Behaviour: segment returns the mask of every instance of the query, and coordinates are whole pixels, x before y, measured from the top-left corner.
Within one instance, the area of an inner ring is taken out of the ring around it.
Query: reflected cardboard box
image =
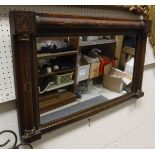
[[[122,92],[125,87],[129,85],[132,81],[132,75],[117,69],[113,68],[112,68],[111,72],[107,75],[104,75],[103,78],[103,87],[104,87],[110,90],[118,92]]]
[[[99,72],[100,62],[96,62],[98,63],[91,63],[90,66],[90,71],[89,76],[90,80],[92,78],[98,77],[99,76]]]

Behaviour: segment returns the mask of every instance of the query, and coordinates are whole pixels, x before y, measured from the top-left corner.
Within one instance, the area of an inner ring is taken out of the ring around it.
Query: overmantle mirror
[[[12,43],[14,51],[14,57],[17,99],[17,105],[19,122],[21,137],[24,141],[30,142],[41,138],[41,134],[58,128],[90,116],[115,106],[133,98],[138,98],[143,96],[142,87],[142,82],[146,42],[147,36],[151,28],[151,22],[148,20],[136,19],[113,19],[64,15],[38,13],[22,11],[10,11],[10,19],[12,38]]]

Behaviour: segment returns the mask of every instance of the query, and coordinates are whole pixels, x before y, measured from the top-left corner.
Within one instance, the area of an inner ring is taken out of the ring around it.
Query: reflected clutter
[[[102,103],[115,98],[131,92],[132,86],[132,78],[133,74],[134,60],[136,44],[136,36],[125,36],[117,35],[115,36],[90,36],[68,37],[63,37],[37,38],[37,43],[38,73],[39,77],[38,84],[39,104],[40,110],[41,122],[44,123],[48,121],[47,116],[51,115],[50,116],[50,120],[55,118],[55,114],[58,118],[63,117],[63,113],[68,114],[81,110],[98,104],[102,101]]]

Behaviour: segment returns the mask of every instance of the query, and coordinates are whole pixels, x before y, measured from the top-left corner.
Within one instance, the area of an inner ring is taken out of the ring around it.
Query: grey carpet
[[[77,103],[79,104],[73,105],[71,106],[57,111],[43,116],[41,116],[40,120],[41,124],[46,123],[50,121],[57,120],[55,119],[63,118],[65,116],[75,113],[84,109],[86,109],[93,106],[97,105],[104,102],[108,100],[108,99],[101,95],[98,96],[93,98],[82,102]]]

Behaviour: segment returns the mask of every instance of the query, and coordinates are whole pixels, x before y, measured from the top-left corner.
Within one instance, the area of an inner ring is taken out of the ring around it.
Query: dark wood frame
[[[20,132],[22,140],[29,142],[31,142],[41,138],[41,134],[46,132],[66,125],[85,118],[118,105],[125,101],[129,100],[129,99],[142,97],[144,94],[142,91],[142,81],[144,64],[146,41],[148,33],[150,33],[151,25],[151,21],[147,20],[137,20],[115,19],[107,19],[103,18],[87,17],[66,15],[48,14],[31,12],[19,11],[10,11],[10,21],[12,41],[14,56],[15,72],[16,82],[17,104]],[[137,37],[137,43],[135,59],[132,90],[131,93],[121,96],[98,105],[78,112],[66,117],[43,124],[40,125],[40,119],[38,102],[38,98],[36,63],[36,42],[35,38],[38,36],[68,36],[68,33],[70,36],[87,35],[96,35],[100,34],[105,35],[105,34],[112,35],[126,35],[135,34]]]

